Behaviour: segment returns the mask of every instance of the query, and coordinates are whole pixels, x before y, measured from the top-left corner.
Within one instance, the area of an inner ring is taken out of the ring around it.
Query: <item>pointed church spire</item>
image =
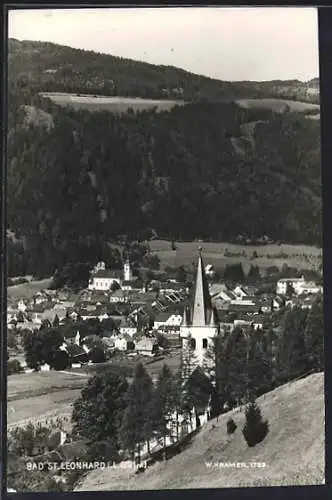
[[[218,326],[218,324],[216,312],[214,308],[211,311],[210,325],[208,326],[214,327]]]
[[[185,306],[183,314],[182,324],[181,326],[185,327],[189,326],[188,325],[187,310]]]
[[[201,253],[203,249],[199,248],[199,254],[197,271],[195,291],[194,299],[193,314],[192,322],[193,326],[207,326],[207,309],[211,309],[211,303],[209,291],[204,269]]]

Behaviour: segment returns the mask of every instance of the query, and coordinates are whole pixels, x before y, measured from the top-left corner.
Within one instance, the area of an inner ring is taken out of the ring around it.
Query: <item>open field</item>
[[[166,464],[157,463],[148,468],[144,473],[137,475],[131,469],[108,469],[91,471],[75,491],[181,489],[262,486],[325,484],[325,471],[324,450],[325,446],[324,387],[324,374],[319,373],[280,387],[258,399],[263,417],[268,419],[271,428],[264,441],[251,448],[247,446],[241,432],[244,422],[244,413],[234,410],[208,422],[192,439],[187,448],[176,456],[168,460]],[[238,427],[234,434],[230,436],[226,434],[226,422],[231,415]],[[230,465],[226,468],[220,468],[212,464],[244,464],[248,467],[238,467]],[[265,467],[251,467],[253,462],[265,463]],[[305,403],[302,394],[306,394]]]
[[[7,408],[7,419],[9,427],[20,424],[25,425],[29,420],[36,421],[42,419],[58,416],[70,416],[71,412],[72,404],[79,395],[86,382],[87,377],[80,377],[66,373],[51,371],[51,372],[20,374],[10,375],[7,380],[8,401]]]
[[[9,301],[11,300],[28,299],[33,297],[37,292],[48,288],[51,282],[51,278],[37,281],[32,281],[18,285],[9,286],[7,289],[7,293]]]
[[[258,246],[247,246],[224,243],[218,243],[208,242],[204,243],[192,242],[176,242],[176,251],[171,250],[171,242],[163,240],[153,240],[149,243],[152,253],[157,254],[161,261],[161,267],[172,266],[177,267],[181,265],[190,266],[196,257],[199,245],[202,247],[204,260],[206,264],[210,263],[217,268],[223,269],[226,265],[241,262],[246,273],[252,264],[257,265],[262,270],[274,265],[280,268],[285,264],[300,269],[315,269],[321,260],[322,250],[316,247],[304,245],[280,245],[274,244]],[[235,256],[227,257],[224,254],[225,250]],[[254,251],[257,253],[258,258],[252,259]]]
[[[8,395],[7,416],[8,428],[12,427],[16,425],[26,425],[30,420],[35,422],[58,416],[70,418],[72,410],[72,405],[76,398],[78,398],[83,387],[86,385],[88,378],[94,374],[94,368],[96,368],[96,372],[102,374],[103,370],[107,369],[110,364],[116,366],[117,362],[105,363],[99,365],[88,367],[88,373],[85,367],[73,369],[61,372],[57,371],[21,374],[15,374],[8,377]],[[146,368],[152,378],[156,380],[164,363],[168,364],[174,373],[177,369],[180,361],[180,350],[173,355],[159,359],[151,363],[152,359],[148,358],[141,358],[139,361],[146,363]],[[138,360],[137,358],[125,359],[126,365],[134,367]]]
[[[49,98],[54,102],[62,106],[69,106],[75,109],[80,109],[92,111],[107,111],[115,113],[124,113],[130,108],[136,111],[140,111],[155,108],[159,111],[168,111],[177,105],[186,105],[185,101],[181,100],[165,100],[122,97],[117,97],[76,94],[58,93],[42,93],[43,96]]]
[[[275,112],[284,112],[288,105],[290,107],[290,111],[295,112],[303,112],[307,111],[316,110],[318,114],[320,110],[320,105],[304,102],[291,100],[271,98],[266,98],[264,99],[241,99],[236,101],[237,104],[242,107],[248,109],[252,108],[263,109],[269,109]]]

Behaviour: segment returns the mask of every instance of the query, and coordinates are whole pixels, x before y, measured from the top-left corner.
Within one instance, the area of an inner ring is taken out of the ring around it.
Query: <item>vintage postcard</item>
[[[307,485],[325,484],[325,440],[320,99],[317,8],[95,8],[82,9],[10,9],[8,27],[7,240],[8,265],[7,308],[7,488],[9,492],[158,490]]]

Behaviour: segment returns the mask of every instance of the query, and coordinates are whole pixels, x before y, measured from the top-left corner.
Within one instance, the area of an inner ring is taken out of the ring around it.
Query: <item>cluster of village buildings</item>
[[[8,329],[36,331],[44,324],[54,325],[55,318],[60,326],[71,320],[73,327],[62,348],[71,354],[74,366],[87,362],[93,339],[85,338],[75,329],[75,321],[97,320],[108,326],[103,331],[101,338],[106,351],[122,351],[130,356],[141,355],[151,356],[163,350],[159,340],[161,334],[175,350],[183,344],[183,332],[191,321],[195,322],[198,318],[191,318],[187,308],[191,301],[189,287],[172,279],[159,284],[156,292],[155,283],[143,284],[132,275],[130,263],[125,261],[123,271],[118,272],[105,269],[105,263],[98,263],[92,272],[88,287],[77,296],[68,290],[46,290],[36,293],[34,297],[28,300],[22,299],[8,306],[7,317]],[[210,326],[226,331],[232,331],[236,326],[264,329],[269,319],[270,313],[284,306],[297,306],[310,309],[321,287],[302,278],[283,279],[279,280],[274,293],[264,293],[257,296],[257,286],[236,286],[231,289],[222,283],[213,283],[213,269],[211,265],[203,267],[203,262],[199,260],[197,272],[196,287],[202,273],[209,300],[214,311]],[[288,297],[288,290],[291,285],[292,294]]]

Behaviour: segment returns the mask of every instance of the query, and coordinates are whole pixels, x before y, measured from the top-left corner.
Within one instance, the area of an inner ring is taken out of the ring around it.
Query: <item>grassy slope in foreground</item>
[[[95,470],[89,473],[81,485],[77,487],[77,491],[106,490],[134,490],[237,487],[318,484],[324,484],[325,471],[324,454],[325,441],[324,426],[324,375],[319,373],[280,387],[258,399],[263,417],[269,420],[270,432],[264,441],[252,448],[248,448],[242,434],[244,414],[235,410],[207,423],[185,451],[169,460],[166,465],[159,463],[146,470],[143,474],[135,475],[132,470],[118,469]],[[233,467],[225,469],[210,468],[205,464],[213,462],[236,463],[265,462],[266,468],[237,468]],[[232,436],[226,434],[226,421],[231,415],[239,426]]]

